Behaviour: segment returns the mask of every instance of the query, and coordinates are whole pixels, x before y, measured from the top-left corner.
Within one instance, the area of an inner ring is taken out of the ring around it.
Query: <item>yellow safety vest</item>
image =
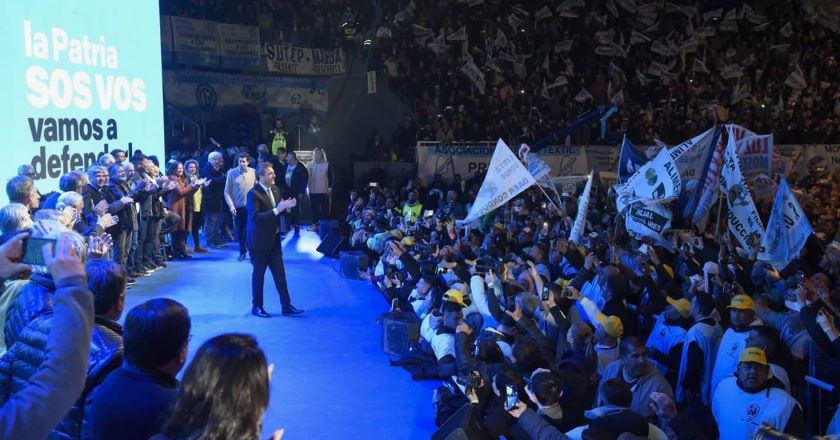
[[[271,146],[273,155],[277,156],[277,152],[279,148],[286,148],[287,143],[285,137],[282,132],[276,130]]]

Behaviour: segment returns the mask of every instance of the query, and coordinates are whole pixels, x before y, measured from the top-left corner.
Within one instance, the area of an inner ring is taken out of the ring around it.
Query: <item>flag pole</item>
[[[722,192],[723,191],[720,191],[719,196],[718,212],[717,219],[715,225],[714,236],[716,241],[723,237],[719,237],[719,227],[721,218],[722,208],[722,204],[724,196]]]
[[[550,198],[550,197],[546,191],[542,187],[542,186],[537,183],[536,185],[555,209],[556,209],[559,214],[560,212],[559,206]]]

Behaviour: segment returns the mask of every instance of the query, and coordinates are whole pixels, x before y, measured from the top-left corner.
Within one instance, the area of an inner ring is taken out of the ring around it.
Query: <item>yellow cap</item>
[[[402,244],[406,246],[414,246],[415,242],[414,238],[410,236],[405,236],[401,241]]]
[[[765,352],[761,349],[756,347],[746,347],[739,357],[739,362],[749,362],[756,363],[762,365],[767,366],[768,364]]]
[[[390,231],[390,235],[402,239],[404,234],[398,229],[394,229]]]
[[[477,262],[477,260],[464,259],[464,263],[470,266],[476,266]]]
[[[755,305],[753,300],[748,295],[740,294],[733,297],[730,304],[727,308],[731,308],[743,310],[754,310]]]
[[[596,319],[604,329],[607,334],[612,337],[621,337],[624,331],[623,324],[620,319],[616,316],[608,316],[600,312],[596,313]]]
[[[493,224],[495,228],[500,230],[503,231],[505,230],[505,228],[504,224],[500,223]]]
[[[690,303],[687,299],[683,298],[679,299],[674,299],[670,297],[666,297],[666,301],[678,312],[684,317],[690,317]]]
[[[442,297],[443,301],[454,303],[459,305],[462,307],[467,307],[467,304],[465,303],[463,293],[460,291],[455,289],[451,289],[444,293]]]

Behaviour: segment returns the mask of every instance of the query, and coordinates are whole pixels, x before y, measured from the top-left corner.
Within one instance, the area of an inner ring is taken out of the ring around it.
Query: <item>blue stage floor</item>
[[[269,320],[250,316],[250,286],[251,266],[248,261],[238,262],[236,244],[205,254],[192,254],[196,257],[193,261],[168,263],[168,267],[140,280],[127,294],[126,312],[136,305],[154,297],[168,297],[183,303],[191,313],[193,330],[190,355],[208,338],[223,332],[241,332],[255,335],[271,363],[275,364],[270,403],[263,425],[263,438],[269,438],[275,429],[285,428],[285,439],[428,439],[434,431],[432,393],[437,381],[414,382],[404,369],[388,366],[388,356],[381,351],[380,331],[374,320],[388,307],[379,293],[367,282],[344,279],[332,266],[333,260],[323,258],[315,250],[319,242],[316,233],[302,232],[300,237],[287,236],[284,242],[284,257],[288,282],[294,306],[307,310],[302,318],[281,317],[279,299],[269,273],[266,274],[265,309],[273,315]]]

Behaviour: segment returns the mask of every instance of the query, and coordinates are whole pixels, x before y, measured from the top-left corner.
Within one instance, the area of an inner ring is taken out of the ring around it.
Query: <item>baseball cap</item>
[[[739,363],[744,362],[749,362],[756,363],[762,365],[767,366],[768,364],[765,352],[761,349],[756,347],[746,347],[739,357]]]
[[[443,301],[457,304],[465,309],[468,305],[466,303],[462,292],[458,290],[454,289],[450,289],[444,293],[442,297]]]
[[[748,295],[740,294],[733,297],[730,304],[727,308],[731,308],[743,310],[754,310],[755,305],[753,300]]]
[[[405,236],[407,237],[402,238],[401,243],[402,244],[406,246],[414,246],[415,242],[414,238],[410,236]]]
[[[607,334],[612,337],[621,337],[624,331],[623,324],[620,319],[616,316],[608,316],[600,312],[596,313],[596,319],[604,329]]]
[[[684,317],[690,317],[690,303],[687,299],[683,298],[679,299],[674,299],[670,297],[666,297],[666,301],[678,312]]]

